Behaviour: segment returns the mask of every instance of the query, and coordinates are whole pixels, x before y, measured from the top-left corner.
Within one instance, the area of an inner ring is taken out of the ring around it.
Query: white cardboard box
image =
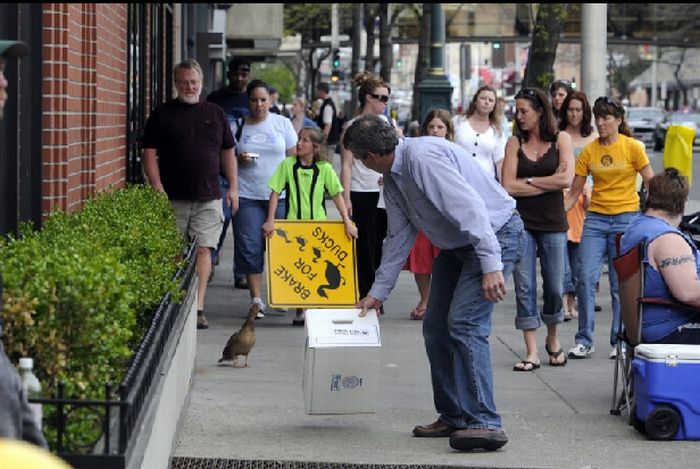
[[[381,338],[376,312],[371,309],[365,317],[359,317],[360,309],[308,309],[306,313],[305,325],[307,334],[302,385],[306,414],[336,414],[369,413],[375,412],[379,389]]]

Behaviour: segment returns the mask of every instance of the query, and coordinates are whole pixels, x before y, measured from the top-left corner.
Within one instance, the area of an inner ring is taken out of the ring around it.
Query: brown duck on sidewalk
[[[233,360],[233,367],[241,367],[236,365],[236,357],[241,355],[245,357],[245,362],[242,367],[247,367],[248,354],[255,344],[256,338],[255,334],[254,323],[256,316],[260,310],[260,306],[255,303],[250,308],[247,319],[239,331],[235,332],[229,339],[223,350],[222,355],[218,362],[220,363],[226,360]]]

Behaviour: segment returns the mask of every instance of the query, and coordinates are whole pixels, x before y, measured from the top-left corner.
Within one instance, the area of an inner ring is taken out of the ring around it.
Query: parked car
[[[668,128],[671,125],[681,125],[690,127],[695,130],[694,146],[700,146],[700,113],[690,113],[676,112],[669,115],[666,120],[658,125],[656,133],[658,137],[655,141],[654,146],[654,151],[659,151],[663,149],[665,144],[665,139]]]
[[[660,138],[657,134],[659,125],[664,121],[666,116],[664,111],[660,108],[654,107],[631,107],[627,109],[627,120],[634,137],[647,144],[656,146],[656,141]]]

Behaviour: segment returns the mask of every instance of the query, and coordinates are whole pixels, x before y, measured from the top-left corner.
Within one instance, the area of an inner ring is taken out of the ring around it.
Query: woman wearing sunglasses
[[[587,145],[580,154],[576,163],[575,176],[571,189],[565,198],[566,210],[572,208],[582,191],[588,175],[592,176],[594,189],[584,223],[579,251],[580,275],[577,289],[579,313],[578,331],[575,337],[576,345],[569,350],[569,358],[587,358],[594,352],[593,341],[595,292],[604,258],[611,267],[616,254],[615,239],[617,235],[624,232],[639,210],[640,201],[637,191],[637,174],[641,175],[645,188],[653,173],[643,143],[633,138],[626,121],[624,108],[615,100],[608,97],[600,97],[595,101],[593,112],[599,137]],[[613,347],[610,357],[615,358],[616,335],[620,322],[620,310],[617,275],[613,268],[608,273],[613,311],[610,338],[610,343]]]
[[[341,172],[340,176],[343,189],[343,198],[349,214],[357,226],[358,232],[356,255],[358,271],[358,283],[360,298],[364,298],[368,293],[374,281],[376,270],[381,262],[382,246],[387,230],[386,211],[380,206],[381,174],[368,168],[352,155],[352,153],[342,146],[345,129],[340,137]],[[359,115],[372,114],[377,115],[387,120],[385,113],[390,94],[390,88],[380,78],[367,71],[357,74],[353,80],[358,89],[358,96],[360,107],[356,117],[345,124],[344,129],[348,128]]]
[[[502,182],[508,193],[516,199],[517,207],[525,226],[524,237],[524,247],[514,273],[517,309],[515,322],[516,328],[523,331],[527,357],[513,366],[514,371],[532,371],[540,367],[537,348],[537,330],[543,321],[547,329],[545,347],[551,366],[562,366],[566,364],[567,358],[557,338],[557,329],[564,319],[562,296],[568,226],[564,206],[563,189],[569,187],[573,178],[574,162],[571,139],[565,132],[559,132],[546,93],[538,89],[526,88],[516,94],[516,113],[513,136],[507,142],[502,171]],[[544,301],[541,314],[537,304],[537,256],[540,260]]]

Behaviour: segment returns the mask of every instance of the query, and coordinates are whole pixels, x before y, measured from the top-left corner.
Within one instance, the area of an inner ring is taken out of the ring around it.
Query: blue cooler
[[[635,349],[635,357],[632,363],[634,375],[634,394],[635,404],[633,417],[637,419],[635,428],[646,431],[649,438],[657,440],[700,440],[700,345],[648,344],[640,344]]]

